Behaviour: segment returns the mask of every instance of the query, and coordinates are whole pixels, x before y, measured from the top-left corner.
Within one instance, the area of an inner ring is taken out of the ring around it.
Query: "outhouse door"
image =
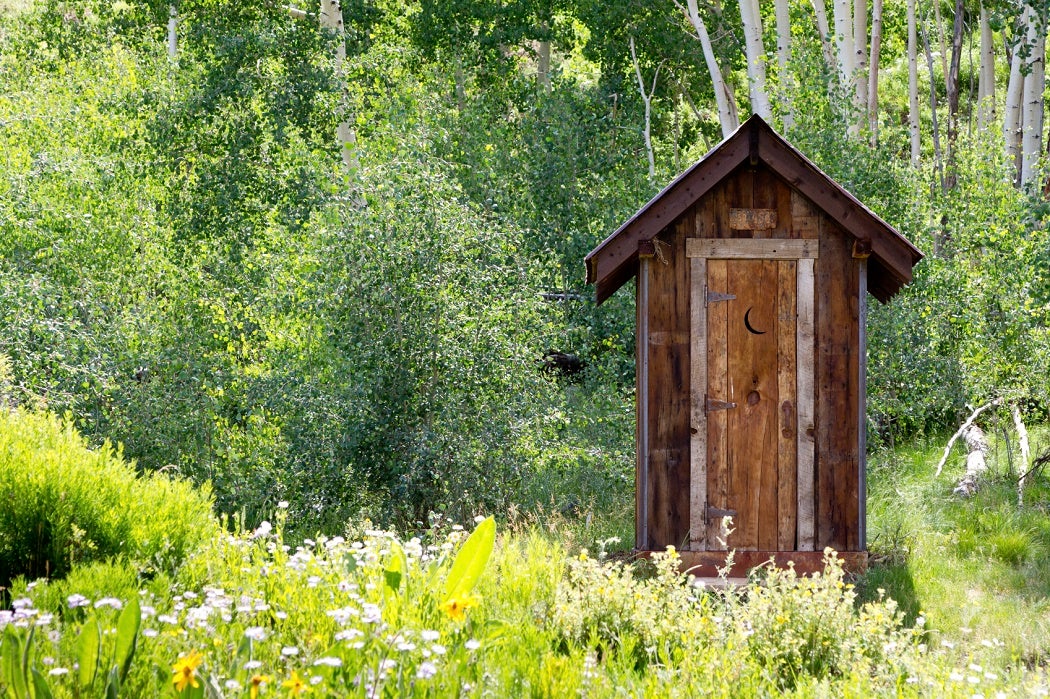
[[[691,440],[690,549],[697,550],[788,551],[813,549],[814,535],[813,512],[815,356],[814,340],[816,240],[744,239],[689,239],[686,246],[691,266]]]

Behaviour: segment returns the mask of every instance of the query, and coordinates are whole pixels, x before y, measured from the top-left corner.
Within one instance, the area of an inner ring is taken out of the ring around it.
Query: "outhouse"
[[[698,575],[711,575],[725,563],[727,551],[734,550],[734,574],[774,558],[779,566],[791,561],[801,573],[821,569],[824,547],[834,548],[853,571],[865,568],[865,322],[867,293],[884,303],[912,278],[912,268],[923,256],[915,246],[830,178],[759,118],[755,116],[669,185],[586,256],[587,275],[600,304],[633,276],[637,308],[636,547],[642,553],[673,545]]]

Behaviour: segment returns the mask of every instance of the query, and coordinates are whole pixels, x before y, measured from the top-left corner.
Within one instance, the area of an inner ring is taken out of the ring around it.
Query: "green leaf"
[[[21,641],[13,627],[9,625],[4,630],[3,640],[0,644],[0,656],[2,656],[2,666],[0,666],[0,677],[6,682],[9,696],[19,699],[28,695],[28,688],[21,664],[22,654]]]
[[[495,525],[494,518],[490,516],[479,524],[463,544],[454,561],[445,583],[445,601],[466,595],[472,591],[485,567],[493,550],[495,537]]]
[[[124,607],[117,621],[117,632],[115,644],[114,659],[120,669],[120,676],[121,682],[125,679],[129,670],[136,648],[137,636],[141,621],[140,605],[136,596],[132,596],[128,604]]]
[[[101,633],[97,622],[93,617],[86,621],[76,642],[76,653],[79,665],[78,675],[80,686],[84,688],[92,684],[98,670],[101,638]]]
[[[35,668],[31,669],[35,698],[36,699],[53,699],[53,695],[43,674]]]
[[[397,541],[391,541],[390,546],[390,553],[389,560],[384,570],[384,575],[387,586],[394,592],[398,592],[402,583],[407,573],[407,559],[403,549]]]
[[[113,665],[108,675],[105,691],[105,695],[106,699],[118,699],[120,686],[121,683],[119,673],[119,669],[117,665]]]

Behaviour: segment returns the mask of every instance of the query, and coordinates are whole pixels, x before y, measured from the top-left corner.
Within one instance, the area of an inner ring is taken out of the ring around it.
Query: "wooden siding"
[[[712,505],[734,486],[713,471],[702,488],[692,484],[693,475],[707,469],[694,469],[696,406],[690,391],[694,360],[690,352],[690,330],[695,316],[694,267],[686,252],[688,238],[795,238],[819,241],[819,258],[810,261],[815,296],[812,336],[817,348],[813,386],[816,397],[807,417],[804,396],[794,396],[793,384],[802,387],[804,378],[778,368],[768,389],[779,397],[774,412],[761,418],[774,421],[773,443],[754,447],[784,453],[795,439],[811,439],[810,456],[774,459],[772,469],[755,475],[763,483],[777,484],[773,490],[752,489],[748,507],[766,517],[746,526],[755,528],[755,548],[762,550],[821,550],[827,545],[842,551],[862,550],[859,469],[861,462],[859,426],[860,385],[859,270],[864,261],[852,258],[853,237],[774,172],[760,164],[753,169],[745,165],[725,176],[658,236],[658,255],[648,262],[648,390],[647,421],[649,455],[643,465],[646,493],[638,493],[637,515],[647,517],[644,540],[636,541],[641,549],[660,550],[669,545],[687,549],[693,538],[707,541],[695,548],[713,548],[719,522],[710,521],[704,532],[690,531],[691,510],[705,497]],[[806,305],[796,298],[795,279],[805,278],[794,261],[779,261],[759,270],[776,294],[772,308],[761,319],[770,323],[801,314]],[[730,330],[725,303],[707,307],[706,363],[712,397],[718,393],[718,375],[727,376],[731,368],[724,351]],[[706,415],[705,446],[711,462],[723,457],[728,446],[728,412],[718,411]],[[775,230],[734,230],[730,225],[730,210],[751,208],[777,210]],[[779,365],[803,338],[780,335],[768,360]],[[703,265],[708,281],[729,275],[724,262],[712,260]],[[812,539],[801,541],[803,521],[795,522],[791,502],[797,503],[797,517],[812,517]],[[808,416],[815,423],[812,432],[802,423]],[[808,486],[804,469],[813,469]]]

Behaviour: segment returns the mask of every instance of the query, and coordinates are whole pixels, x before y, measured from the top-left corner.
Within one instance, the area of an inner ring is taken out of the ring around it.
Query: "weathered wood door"
[[[691,440],[690,549],[703,550],[793,551],[813,549],[814,365],[814,266],[818,241],[755,239],[689,239],[686,252],[691,259]]]

